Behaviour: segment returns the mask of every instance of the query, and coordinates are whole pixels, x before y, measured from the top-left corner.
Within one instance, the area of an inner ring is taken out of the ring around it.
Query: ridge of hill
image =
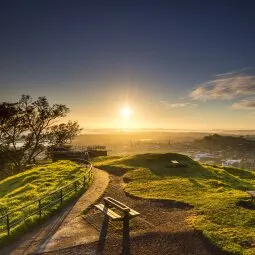
[[[222,148],[226,148],[237,151],[246,152],[255,151],[255,140],[245,138],[244,136],[224,136],[216,134],[206,136],[202,139],[198,140],[195,140],[194,145],[205,149],[209,149],[222,150]]]

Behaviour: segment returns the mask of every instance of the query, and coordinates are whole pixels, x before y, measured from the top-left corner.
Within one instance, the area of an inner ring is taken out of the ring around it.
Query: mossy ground
[[[119,172],[125,172],[124,179],[127,184],[125,187],[126,192],[136,196],[151,199],[166,199],[180,201],[191,205],[194,207],[192,215],[186,220],[198,230],[202,232],[211,242],[225,251],[235,254],[255,254],[255,202],[251,202],[250,198],[246,191],[254,189],[255,179],[255,173],[247,170],[231,168],[225,168],[207,165],[202,165],[183,155],[171,153],[165,154],[146,154],[122,157],[106,157],[98,158],[93,164],[101,169],[105,169],[115,174]],[[170,160],[176,160],[186,165],[185,167],[171,167]]]

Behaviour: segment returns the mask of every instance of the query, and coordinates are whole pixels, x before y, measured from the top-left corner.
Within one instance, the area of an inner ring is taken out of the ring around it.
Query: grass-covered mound
[[[131,194],[139,197],[157,199],[166,199],[179,201],[190,204],[194,207],[194,212],[188,220],[196,229],[201,231],[210,241],[224,250],[236,254],[255,254],[255,201],[254,205],[245,191],[254,189],[255,175],[252,171],[232,168],[225,168],[214,166],[202,165],[183,155],[167,153],[169,154],[149,154],[137,155],[129,157],[106,157],[94,163],[100,168],[116,173],[119,171],[125,171],[124,180],[128,183],[125,187],[125,191]],[[186,165],[186,167],[171,167],[170,160],[176,160]]]
[[[71,183],[75,180],[82,177],[87,173],[88,169],[82,167],[76,163],[71,161],[64,160],[31,168],[31,169],[4,179],[0,181],[0,216],[10,212],[10,222],[14,222],[20,219],[32,211],[38,209],[38,203],[30,203],[35,200],[44,196],[62,187]],[[60,196],[59,192],[55,194],[42,199],[42,206],[45,205]],[[60,206],[55,206],[43,211],[43,216],[45,216]],[[5,217],[0,223],[0,229],[7,226]],[[38,216],[35,216],[27,220],[30,221],[38,220]],[[30,206],[21,210],[16,210],[28,204]],[[6,235],[6,232],[0,234],[0,237]],[[14,226],[12,233],[17,232]],[[24,227],[22,221],[19,227]]]

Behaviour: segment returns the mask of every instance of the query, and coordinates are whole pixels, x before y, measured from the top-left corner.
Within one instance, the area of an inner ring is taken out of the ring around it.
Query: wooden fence
[[[86,174],[82,177],[75,180],[69,184],[62,187],[35,200],[25,206],[9,212],[2,216],[0,216],[0,238],[6,235],[1,235],[1,233],[6,233],[9,237],[11,234],[11,230],[15,228],[20,226],[34,217],[38,219],[42,218],[43,214],[49,213],[52,209],[56,209],[62,205],[64,201],[72,197],[76,194],[83,189],[87,188],[89,183],[92,178],[92,164],[86,161],[85,163],[87,170]]]
[[[106,150],[106,146],[98,145],[89,145],[91,146],[83,145],[73,145],[71,148],[71,150],[78,151],[82,151],[97,150]]]

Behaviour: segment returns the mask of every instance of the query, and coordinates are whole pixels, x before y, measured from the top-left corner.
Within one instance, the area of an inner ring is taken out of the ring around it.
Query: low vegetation
[[[179,201],[189,204],[194,208],[187,221],[200,231],[214,244],[223,250],[235,254],[244,254],[246,255],[255,254],[255,202],[251,201],[246,191],[254,189],[255,179],[255,173],[247,170],[231,168],[226,168],[208,165],[202,165],[183,155],[170,153],[166,154],[146,154],[122,157],[103,157],[97,160],[94,164],[100,168],[115,173],[125,172],[124,179],[126,183],[125,191],[135,196],[150,199],[165,199]],[[187,166],[172,168],[170,160],[177,160]]]
[[[30,213],[38,208],[38,204],[36,203],[30,204],[35,200],[42,197],[51,192],[71,183],[77,179],[82,177],[87,173],[87,169],[71,161],[63,160],[64,161],[59,161],[34,167],[21,173],[9,177],[0,181],[0,216],[12,211],[17,210],[17,212],[10,214],[10,222],[14,222],[22,218],[26,213]],[[48,196],[46,199],[42,200],[42,206],[50,202],[55,199],[59,198],[59,192],[54,196]],[[59,207],[59,202],[58,206],[52,207],[43,211],[42,217],[46,216]],[[4,218],[0,223],[0,230],[6,228],[6,219]],[[34,221],[38,220],[38,215],[34,216],[27,220],[28,225]],[[22,221],[21,224],[13,228],[12,233],[17,232],[20,227],[24,228]],[[27,208],[20,210],[16,209],[29,205]],[[0,234],[0,237],[6,235],[6,231]]]

